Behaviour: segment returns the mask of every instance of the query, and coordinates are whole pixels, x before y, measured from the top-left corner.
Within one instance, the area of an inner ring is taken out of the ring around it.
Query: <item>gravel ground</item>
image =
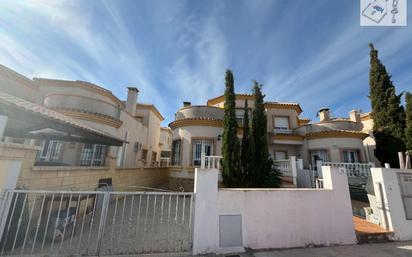
[[[110,255],[173,252],[189,252],[191,248],[191,226],[190,209],[191,197],[187,196],[151,195],[137,195],[133,196],[129,195],[126,198],[122,196],[118,198],[114,197],[109,204],[100,251],[100,255]],[[84,219],[82,212],[78,216],[75,227],[72,223],[66,227],[63,240],[59,239],[52,241],[55,222],[52,218],[45,237],[45,224],[41,224],[32,253],[36,227],[36,221],[30,223],[30,229],[22,252],[25,233],[28,222],[28,215],[23,215],[22,227],[17,238],[14,252],[5,250],[4,254],[9,255],[34,254],[46,254],[50,256],[61,255],[65,256],[74,255],[97,255],[97,238],[101,214],[101,202],[97,201],[95,216],[90,212]],[[9,247],[13,244],[15,233],[10,233],[7,238]],[[44,249],[41,249],[43,237],[45,238]]]

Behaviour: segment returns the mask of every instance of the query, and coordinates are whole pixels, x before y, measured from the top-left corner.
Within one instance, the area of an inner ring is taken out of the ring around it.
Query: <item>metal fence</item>
[[[14,255],[45,254],[54,256],[85,255],[102,255],[177,252],[190,252],[192,243],[192,226],[193,204],[194,198],[192,193],[162,192],[103,192],[87,191],[83,192],[71,191],[43,191],[14,190],[6,191],[4,200],[0,210],[1,255]]]
[[[410,173],[400,173],[402,172],[398,173],[398,178],[401,190],[401,196],[402,198],[405,211],[405,215],[406,219],[411,220],[412,220],[412,174]]]

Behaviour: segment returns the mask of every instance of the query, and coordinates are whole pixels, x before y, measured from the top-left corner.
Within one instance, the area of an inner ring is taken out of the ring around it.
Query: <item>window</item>
[[[147,162],[147,158],[148,150],[147,149],[143,149],[142,152],[141,158],[145,164],[146,160]]]
[[[106,157],[107,147],[106,145],[94,144],[84,144],[81,152],[80,161],[80,166],[104,166]]]
[[[318,161],[328,161],[328,153],[326,149],[320,149],[318,150],[311,150],[310,152],[311,162],[312,168],[313,166],[316,170],[317,165],[316,167]]]
[[[62,145],[62,142],[54,140],[45,140],[44,143],[43,148],[41,152],[40,157],[39,159],[42,161],[58,161],[60,158],[60,153]]]
[[[237,109],[235,110],[236,120],[238,124],[243,124],[244,112],[244,110],[242,109]]]
[[[203,150],[206,156],[211,156],[213,152],[213,140],[192,140],[192,154],[193,152],[192,161],[193,159],[192,164],[195,166],[200,166],[201,164],[201,155]]]
[[[359,151],[357,150],[343,150],[343,161],[346,163],[352,163],[359,162]]]
[[[280,132],[284,131],[288,131],[290,129],[289,124],[289,118],[287,117],[277,117],[275,116],[273,120],[274,120],[274,127],[275,131],[280,131]]]
[[[181,140],[179,139],[177,140],[173,140],[172,145],[172,165],[180,165],[181,163]]]
[[[239,108],[235,110],[236,120],[238,124],[243,124],[244,114],[244,109],[239,109]],[[249,115],[249,121],[251,121],[252,117],[252,110],[249,109],[248,111]]]
[[[156,163],[157,157],[157,152],[152,151],[154,152],[152,152],[151,160],[151,164],[154,165]]]
[[[286,151],[275,151],[275,160],[284,160],[288,159],[288,156]]]

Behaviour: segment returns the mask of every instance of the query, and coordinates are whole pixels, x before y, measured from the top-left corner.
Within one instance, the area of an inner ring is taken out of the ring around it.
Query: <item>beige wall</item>
[[[42,103],[41,95],[38,90],[38,88],[33,81],[18,73],[13,71],[10,69],[0,64],[0,91],[13,95],[38,104]]]
[[[161,144],[160,149],[162,151],[171,151],[172,142],[173,138],[173,134],[171,129],[167,128],[163,128],[160,130],[160,134],[159,143]]]
[[[336,162],[343,162],[342,150],[347,149],[354,149],[359,150],[360,156],[361,161],[365,161],[365,156],[363,144],[362,140],[358,138],[321,138],[319,139],[315,139],[305,140],[304,146],[302,149],[302,154],[304,157],[304,165],[307,166],[310,164],[310,156],[309,154],[310,150],[326,149],[328,153],[329,161]]]
[[[114,190],[121,191],[137,191],[142,189],[135,186],[151,187],[154,188],[161,186],[167,186],[169,177],[169,168],[118,168],[114,167],[114,160],[111,160],[108,167],[33,167],[36,154],[39,149],[35,147],[31,147],[19,144],[5,144],[0,146],[0,160],[18,160],[22,161],[22,169],[16,187],[34,190],[94,190],[97,188],[99,179],[108,178],[112,178]]]
[[[192,138],[201,138],[214,139],[214,155],[221,155],[221,140],[217,142],[217,137],[222,134],[223,128],[204,126],[187,126],[185,127],[178,128],[173,131],[173,140],[180,139],[182,140],[182,158],[181,163],[183,167],[191,166],[192,155],[192,151],[191,142]]]
[[[136,116],[143,115],[143,122],[139,121],[125,110],[122,102],[118,99],[109,91],[92,84],[86,82],[42,79],[35,79],[36,84],[39,86],[41,91],[45,96],[44,102],[46,106],[54,108],[63,107],[71,107],[77,109],[110,116],[123,122],[119,128],[109,125],[87,120],[77,119],[77,120],[97,129],[104,131],[109,134],[130,142],[122,147],[111,147],[110,155],[113,157],[122,157],[118,152],[124,153],[123,162],[119,159],[118,164],[125,167],[135,167],[144,163],[141,161],[142,151],[136,152],[134,145],[138,142],[142,144],[142,149],[147,149],[148,153],[146,161],[149,166],[153,150],[159,155],[160,120],[154,113],[149,110],[136,110]],[[66,163],[75,163],[74,159],[70,162],[68,156],[63,156]],[[71,158],[78,158],[75,154],[69,154]]]
[[[289,118],[289,123],[290,129],[294,129],[294,128],[298,127],[298,115],[295,109],[278,109],[268,108],[266,114],[267,112],[267,128],[268,132],[270,132],[274,130],[274,117],[277,116],[285,116]]]

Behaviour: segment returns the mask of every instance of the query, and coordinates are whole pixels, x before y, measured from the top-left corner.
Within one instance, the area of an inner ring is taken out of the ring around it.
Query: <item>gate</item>
[[[411,220],[412,220],[412,174],[410,173],[403,173],[399,172],[398,174],[398,178],[400,186],[401,191],[401,195],[403,202],[405,214],[406,219]]]
[[[51,191],[11,190],[5,192],[5,198],[0,210],[0,228],[1,240],[0,245],[1,255],[14,255],[45,254],[54,256],[83,255],[106,255],[172,252],[190,252],[192,244],[193,193],[163,192],[112,192],[90,191]]]

